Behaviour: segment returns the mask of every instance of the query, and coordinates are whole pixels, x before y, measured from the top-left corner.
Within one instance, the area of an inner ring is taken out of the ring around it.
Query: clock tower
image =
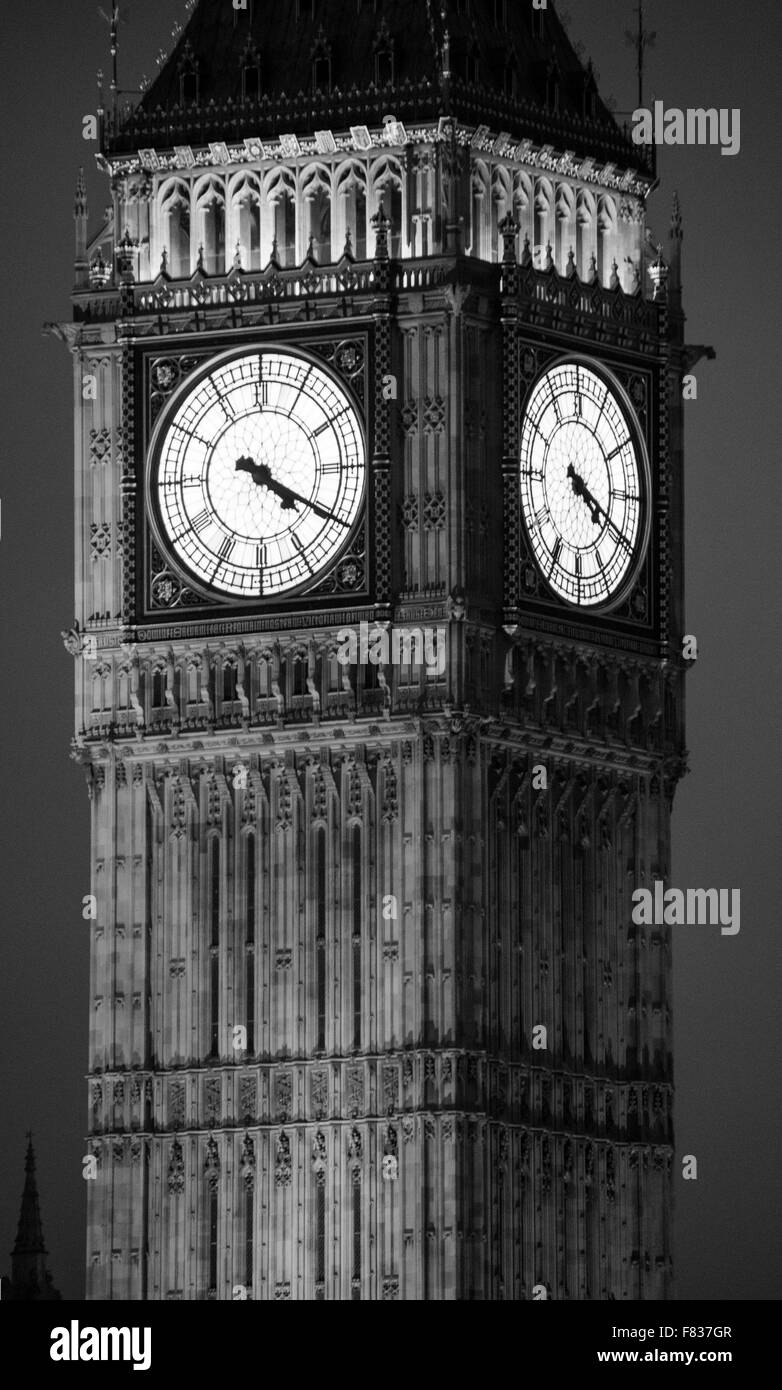
[[[672,1092],[669,930],[633,926],[632,891],[668,874],[671,801],[683,768],[681,376],[692,359],[683,343],[678,209],[665,255],[645,230],[653,157],[614,122],[553,11],[501,0],[278,0],[198,0],[158,78],[132,110],[102,100],[100,166],[111,181],[112,214],[90,239],[83,185],[77,190],[74,318],[58,330],[73,350],[76,387],[76,621],[65,641],[77,660],[75,757],[85,768],[92,810],[89,1131],[88,1297],[96,1299],[411,1300],[638,1299],[666,1297],[671,1287]]]

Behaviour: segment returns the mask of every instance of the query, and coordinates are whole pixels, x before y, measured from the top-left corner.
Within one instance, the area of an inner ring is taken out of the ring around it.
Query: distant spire
[[[80,289],[86,287],[89,281],[89,273],[87,247],[88,241],[88,211],[86,186],[83,167],[80,167],[77,177],[74,200],[75,240],[75,257],[74,261],[75,281],[75,288]]]
[[[638,89],[638,107],[643,108],[643,96],[646,59],[646,51],[655,44],[657,36],[655,32],[649,32],[645,29],[643,0],[639,0],[638,7],[638,27],[637,32],[626,31],[626,42],[636,49],[637,59]]]
[[[6,1296],[15,1300],[48,1300],[61,1298],[59,1292],[53,1287],[50,1273],[46,1265],[47,1252],[44,1241],[35,1170],[35,1159],[31,1132],[27,1131],[28,1140],[25,1163],[25,1181],[23,1190],[17,1234],[12,1256],[11,1284]]]
[[[87,205],[86,184],[84,174],[84,168],[82,165],[79,170],[76,183],[74,207],[74,216],[85,216],[87,213]]]
[[[674,191],[671,224],[671,238],[680,241],[683,239],[683,221],[680,201],[678,193]]]

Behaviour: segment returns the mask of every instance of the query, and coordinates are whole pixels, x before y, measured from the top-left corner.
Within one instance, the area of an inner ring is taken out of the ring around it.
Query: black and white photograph
[[[779,224],[781,9],[768,0],[112,0],[6,0],[3,13],[5,170],[0,596],[4,651],[0,1191],[0,1327],[12,1357],[52,1382],[96,1362],[106,1375],[206,1373],[211,1336],[239,1344],[233,1369],[245,1376],[241,1333],[320,1330],[311,1313],[137,1309],[164,1303],[553,1303],[514,1316],[526,1369],[600,1372],[601,1364],[731,1365],[748,1376],[773,1359],[773,1306],[782,1296],[781,960],[778,873],[781,791]],[[477,1344],[478,1324],[443,1339],[456,1358]]]

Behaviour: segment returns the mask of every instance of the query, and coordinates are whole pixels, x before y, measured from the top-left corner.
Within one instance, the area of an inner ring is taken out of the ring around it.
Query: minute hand
[[[335,514],[318,504],[307,499],[295,491],[271,479],[265,483],[268,489],[276,494],[285,503],[290,504],[291,500],[298,502],[305,507],[311,510],[324,519],[336,521],[336,523],[348,530],[350,526]]]

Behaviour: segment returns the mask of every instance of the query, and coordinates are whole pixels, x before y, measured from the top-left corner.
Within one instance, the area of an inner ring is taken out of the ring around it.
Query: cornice
[[[274,138],[253,138],[195,146],[183,145],[161,150],[150,148],[120,153],[104,153],[96,156],[99,167],[115,178],[154,174],[174,174],[187,175],[219,169],[228,174],[237,172],[249,165],[302,164],[360,154],[394,154],[399,157],[418,145],[469,147],[475,154],[503,160],[508,165],[538,173],[546,173],[646,200],[656,183],[656,179],[638,169],[590,157],[581,157],[569,150],[559,151],[551,144],[537,144],[528,138],[517,141],[507,132],[492,130],[488,125],[470,126],[444,118],[408,127],[392,118],[380,127],[355,126],[343,132],[320,131],[313,134],[290,132]]]

